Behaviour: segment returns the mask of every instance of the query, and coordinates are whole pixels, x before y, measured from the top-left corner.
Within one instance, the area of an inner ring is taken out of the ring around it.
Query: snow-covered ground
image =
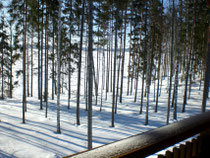
[[[87,112],[85,109],[85,100],[83,94],[81,95],[80,116],[81,126],[76,126],[76,78],[77,74],[75,72],[72,81],[72,88],[71,109],[67,109],[67,93],[61,95],[61,134],[56,134],[56,98],[53,102],[49,96],[49,105],[48,118],[45,118],[45,103],[44,106],[44,110],[39,110],[39,101],[37,98],[36,84],[37,76],[34,77],[34,97],[28,97],[27,101],[26,125],[22,123],[22,93],[21,80],[19,86],[14,89],[14,98],[10,99],[0,100],[0,157],[7,158],[48,158],[61,157],[85,150],[87,149]],[[93,147],[109,143],[116,140],[159,127],[165,125],[166,120],[167,100],[168,96],[167,89],[167,78],[163,81],[163,85],[161,95],[159,99],[159,106],[157,114],[154,112],[153,89],[153,83],[151,86],[149,115],[149,125],[145,126],[145,105],[143,108],[143,114],[139,115],[140,88],[138,92],[137,102],[134,102],[134,96],[126,96],[127,80],[125,77],[125,84],[123,99],[123,103],[118,103],[118,110],[115,116],[115,127],[110,127],[111,123],[111,117],[112,93],[108,92],[108,100],[103,99],[103,105],[101,113],[100,110],[100,96],[98,101],[98,105],[93,104]],[[193,83],[191,96],[186,107],[186,113],[181,112],[183,97],[184,81],[179,88],[178,109],[178,121],[196,114],[200,113],[201,109],[202,95],[202,90],[199,90],[199,83]],[[210,100],[207,101],[207,109],[210,110]],[[172,111],[171,109],[170,123],[174,122],[172,115]],[[93,97],[93,103],[95,103],[95,97]],[[141,85],[141,79],[138,84]],[[143,101],[147,101],[145,97]],[[124,74],[127,74],[126,69]]]

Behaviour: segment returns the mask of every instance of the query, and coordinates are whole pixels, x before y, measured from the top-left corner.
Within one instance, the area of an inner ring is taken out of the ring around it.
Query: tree
[[[44,30],[44,0],[41,0],[42,9],[41,12],[41,52],[40,56],[41,54],[40,69],[41,69],[40,72],[41,73],[40,76],[40,81],[41,79],[40,86],[40,108],[42,111],[43,107],[43,46]]]
[[[189,43],[187,44],[189,44],[188,49],[189,47],[187,58],[187,67],[185,77],[185,83],[184,98],[183,103],[182,112],[185,112],[185,107],[187,103],[187,97],[188,83],[190,70],[190,66],[192,61],[191,62],[192,58],[193,49],[195,30],[195,23],[196,5],[197,7],[196,2],[196,0],[194,0],[193,5],[193,22],[192,29],[190,30],[191,32],[189,33],[189,28],[187,28],[187,37],[191,38],[189,39]],[[189,9],[188,12],[187,27],[189,27]],[[189,34],[191,35],[189,37],[188,33]]]
[[[158,37],[159,43],[158,48],[159,46],[158,50],[159,48],[158,53],[158,75],[157,73],[158,82],[157,86],[156,99],[155,112],[157,112],[158,106],[159,93],[160,81],[160,71],[161,61],[162,45],[162,38],[163,34],[162,36],[163,32],[162,28],[163,24],[163,0],[162,0],[161,7],[161,12],[160,27],[160,33]]]
[[[26,103],[26,52],[27,46],[26,41],[27,43],[26,39],[27,33],[27,0],[24,0],[24,25],[23,23],[24,27],[24,34],[23,49],[23,98],[22,103],[23,101],[22,110],[23,117],[22,120],[23,118],[23,123],[25,123],[25,119]]]
[[[116,68],[117,52],[117,45],[118,39],[117,39],[119,24],[119,9],[118,11],[119,7],[119,0],[117,0],[116,5],[115,20],[116,20],[115,23],[115,41],[114,56],[114,65],[113,80],[113,89],[112,104],[112,114],[111,127],[114,127],[114,116],[115,100],[115,90],[116,86],[115,88],[116,80],[115,82],[116,78]]]
[[[79,58],[78,65],[78,76],[77,80],[78,78],[77,89],[77,107],[76,112],[77,116],[76,114],[77,125],[80,125],[80,90],[81,74],[82,54],[83,41],[83,37],[84,23],[84,14],[85,4],[85,0],[83,0],[82,5],[82,11],[81,16],[82,14],[81,21],[81,27],[80,42]]]
[[[92,72],[93,68],[92,64],[93,59],[92,61],[93,56],[92,55],[93,51],[92,47],[93,39],[92,33],[93,29],[93,4],[92,0],[89,0],[89,25],[88,23],[89,29],[89,35],[88,54],[88,84],[89,82],[88,91],[88,149],[91,149],[92,147],[92,95],[93,79],[92,75],[93,76]]]
[[[122,58],[121,73],[121,77],[120,90],[120,103],[122,103],[123,88],[123,84],[124,74],[124,69],[125,57],[126,43],[126,37],[127,23],[127,2],[126,4],[125,16],[124,21],[124,36],[123,45],[124,45],[123,49]]]
[[[8,77],[10,73],[9,72],[9,66],[10,68],[9,63],[10,55],[9,51],[10,53],[10,48],[11,48],[8,42],[9,38],[9,37],[6,31],[7,25],[6,25],[4,17],[1,17],[0,28],[0,45],[1,59],[0,57],[1,66],[0,71],[1,69],[1,96],[0,98],[3,99],[4,99],[5,95],[4,92],[5,94],[5,84],[7,84],[5,80],[6,80],[6,77]]]
[[[172,88],[173,72],[173,66],[174,50],[174,11],[175,13],[174,4],[174,0],[172,2],[172,9],[173,7],[172,12],[172,24],[171,28],[172,26],[171,30],[172,28],[171,41],[171,51],[170,66],[170,80],[169,89],[168,98],[168,102],[167,117],[166,124],[169,124],[170,108],[171,102],[171,94]]]
[[[208,48],[206,52],[206,59],[205,63],[206,61],[205,70],[205,78],[204,83],[203,96],[202,103],[202,107],[201,111],[204,112],[206,111],[206,104],[208,96],[208,94],[210,83],[210,25],[209,23],[208,32]]]
[[[145,35],[144,40],[143,44],[144,43],[143,47],[144,51],[143,56],[143,70],[142,74],[143,72],[142,79],[142,85],[141,94],[140,109],[139,113],[142,114],[143,104],[143,102],[144,92],[145,94],[144,89],[145,74],[146,68],[146,62],[147,46],[148,37],[147,32],[147,28],[148,12],[147,3],[145,0],[145,14],[144,18],[145,16],[144,22],[145,20],[144,25],[144,37]]]
[[[59,134],[61,133],[60,122],[60,85],[61,69],[61,10],[62,2],[63,1],[59,0],[59,5],[58,20],[59,21],[58,24],[58,51],[57,62],[58,60],[57,73],[58,73],[57,76],[57,133]]]

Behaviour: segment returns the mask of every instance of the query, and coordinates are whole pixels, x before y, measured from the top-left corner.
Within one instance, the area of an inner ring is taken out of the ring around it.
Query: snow
[[[10,99],[0,100],[0,157],[7,158],[55,158],[73,154],[87,149],[87,112],[85,109],[85,102],[83,89],[83,77],[82,79],[80,113],[81,125],[76,125],[76,93],[77,73],[75,72],[72,78],[72,88],[71,109],[67,109],[67,91],[65,90],[61,97],[61,134],[56,134],[56,111],[56,96],[55,100],[51,100],[51,92],[49,89],[49,101],[48,118],[45,118],[45,103],[44,106],[44,110],[39,110],[39,101],[37,97],[37,75],[34,76],[34,97],[27,97],[27,102],[26,123],[22,124],[22,94],[21,77],[15,79],[20,81],[19,85],[14,90],[14,98]],[[167,78],[163,81],[163,85],[161,95],[159,99],[159,105],[157,114],[154,111],[155,102],[153,100],[153,81],[151,87],[149,117],[149,125],[144,125],[145,117],[145,103],[143,109],[143,114],[139,115],[140,94],[140,88],[138,91],[137,102],[134,102],[134,96],[126,96],[127,80],[125,77],[124,82],[124,86],[123,103],[118,103],[118,110],[115,116],[115,127],[110,127],[111,123],[111,116],[112,94],[110,91],[108,94],[108,100],[105,100],[105,90],[103,93],[103,105],[101,113],[100,110],[100,93],[98,99],[98,105],[95,105],[95,97],[93,97],[93,147],[95,147],[115,141],[132,135],[150,130],[165,125],[166,121],[167,100],[168,96],[167,89]],[[199,91],[199,80],[192,85],[192,90],[191,97],[188,101],[185,114],[181,112],[182,106],[184,86],[184,82],[180,82],[178,104],[178,121],[196,114],[200,113],[202,100],[202,89]],[[173,116],[173,111],[171,108],[170,117],[170,123],[174,123]],[[21,62],[16,65],[16,70],[21,69]],[[207,102],[207,109],[210,110],[210,99]],[[139,89],[141,86],[141,78],[139,81]],[[82,66],[82,71],[84,71],[84,63]],[[49,85],[51,85],[51,80],[49,80]],[[127,62],[124,67],[127,68]],[[127,74],[127,70],[125,70],[125,75]],[[146,98],[144,98],[144,102],[146,102]],[[84,56],[82,60],[84,61]]]

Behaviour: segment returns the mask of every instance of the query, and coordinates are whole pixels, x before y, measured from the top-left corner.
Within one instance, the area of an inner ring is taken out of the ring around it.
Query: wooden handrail
[[[112,143],[95,148],[91,150],[84,151],[73,155],[67,156],[65,157],[82,158],[96,158],[119,157],[145,157],[153,154],[161,150],[177,143],[204,131],[210,128],[210,111],[202,113],[180,121],[172,124],[151,130],[146,132],[131,136],[127,138],[119,140]]]

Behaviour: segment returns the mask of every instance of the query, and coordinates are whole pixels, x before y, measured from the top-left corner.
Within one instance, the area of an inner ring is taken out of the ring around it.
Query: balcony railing
[[[210,157],[210,111],[209,111],[177,122],[172,124],[151,130],[146,132],[131,136],[127,138],[105,145],[89,150],[65,157],[82,158],[96,158],[119,157],[133,157],[131,158],[137,157],[139,158],[148,156],[182,141],[199,133],[200,144],[201,143],[199,148],[200,152],[199,153],[199,157]]]

